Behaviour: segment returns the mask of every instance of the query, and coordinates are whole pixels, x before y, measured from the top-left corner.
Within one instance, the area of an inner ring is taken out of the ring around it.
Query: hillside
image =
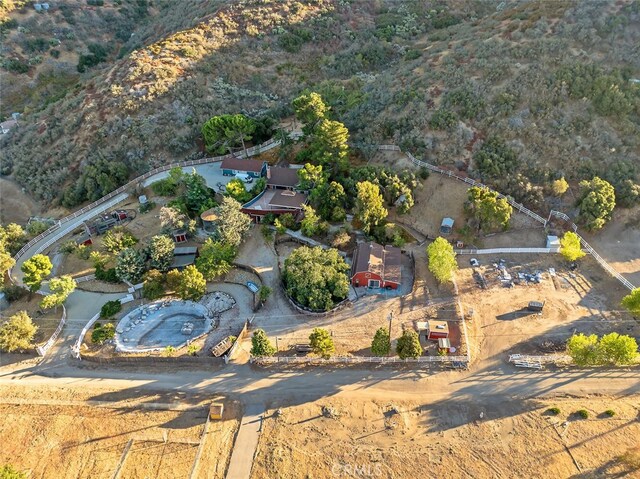
[[[231,2],[106,0],[101,8],[67,0],[46,14],[9,12],[14,27],[4,32],[2,81],[9,100],[1,114],[23,111],[20,128],[2,138],[1,173],[13,176],[33,197],[51,205],[61,201],[67,208],[100,197],[129,178],[154,166],[200,154],[197,142],[201,125],[212,115],[241,112],[256,117],[268,115],[278,120],[291,114],[291,99],[307,88],[319,92],[332,107],[333,115],[349,128],[352,142],[366,158],[372,154],[371,144],[394,143],[432,162],[452,166],[495,185],[534,208],[544,210],[558,202],[547,195],[550,181],[564,175],[574,188],[579,180],[599,174],[615,184],[619,204],[630,206],[640,201],[638,170],[640,163],[640,85],[632,80],[640,78],[640,1],[596,2],[445,2],[316,0],[312,2],[248,0]],[[6,72],[6,59],[23,53],[36,32],[44,37],[52,17],[57,28],[68,28],[61,6],[76,4],[77,39],[56,48],[65,52],[22,73]],[[93,42],[109,48],[103,61],[78,73],[75,62]],[[497,137],[494,161],[476,165],[475,154],[492,137]],[[120,21],[145,10],[124,32],[119,31]],[[46,84],[51,71],[65,71]]]

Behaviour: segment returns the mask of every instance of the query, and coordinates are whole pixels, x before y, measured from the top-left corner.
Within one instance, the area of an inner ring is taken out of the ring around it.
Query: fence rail
[[[324,359],[317,357],[280,356],[262,357],[256,357],[252,356],[249,360],[253,363],[260,364],[289,363],[294,364],[343,364],[366,363],[378,363],[382,364],[391,363],[461,363],[466,366],[468,360],[467,356],[426,356],[414,358],[401,359],[397,357],[381,357],[359,356],[337,356]]]
[[[41,356],[44,357],[50,348],[51,348],[62,331],[63,327],[66,322],[67,313],[66,315],[66,309],[64,305],[62,305],[62,316],[57,328],[47,342],[40,346],[37,346],[36,349],[37,353]]]
[[[438,173],[442,175],[462,181],[472,186],[487,188],[497,193],[499,198],[504,198],[513,208],[537,221],[545,227],[547,226],[548,220],[528,209],[523,205],[475,180],[459,176],[451,171],[417,159],[409,152],[405,152],[408,158],[415,164],[419,166]],[[586,241],[582,236],[578,235],[582,247],[608,272],[630,290],[636,289],[634,285],[620,274],[599,255]],[[549,217],[554,216],[568,222],[577,235],[577,225],[571,221],[568,215],[559,211],[551,210]],[[400,148],[395,145],[379,145],[378,150],[389,150],[400,151]],[[542,253],[550,251],[525,251],[530,248],[521,248],[522,252],[538,252]],[[484,254],[476,251],[472,253],[461,252],[458,254]],[[540,250],[544,250],[547,248],[540,248]]]
[[[553,253],[557,253],[559,252],[557,248],[495,248],[491,249],[460,249],[454,250],[456,254],[465,255],[474,255],[497,254],[510,254],[533,253],[540,254]]]

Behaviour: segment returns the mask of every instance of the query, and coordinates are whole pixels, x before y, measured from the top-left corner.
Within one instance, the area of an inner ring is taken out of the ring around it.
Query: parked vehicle
[[[239,179],[245,183],[252,183],[253,179],[253,177],[247,174],[243,173],[239,173],[234,176],[238,179]]]

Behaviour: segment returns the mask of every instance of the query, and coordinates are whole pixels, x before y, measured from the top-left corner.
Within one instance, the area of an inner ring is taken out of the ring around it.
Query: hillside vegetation
[[[614,184],[618,205],[630,206],[640,201],[638,170],[640,163],[640,83],[640,54],[640,1],[540,2],[412,1],[248,0],[231,2],[104,0],[103,6],[88,6],[91,2],[64,2],[47,14],[9,12],[9,28],[3,23],[3,83],[9,91],[9,104],[1,109],[3,115],[22,110],[21,126],[2,140],[1,173],[13,175],[36,199],[69,207],[100,197],[133,176],[155,166],[202,154],[198,144],[202,124],[214,115],[242,113],[255,118],[270,116],[278,120],[292,115],[291,100],[306,90],[319,92],[331,107],[330,114],[349,128],[351,144],[366,158],[371,158],[374,143],[395,143],[432,163],[448,165],[494,185],[532,207],[543,210],[561,201],[552,197],[553,181],[564,177],[575,190],[579,181],[598,175]],[[47,46],[38,63],[27,50],[41,37]],[[28,62],[28,72],[17,71],[10,58]],[[74,25],[65,15],[62,7],[73,4]],[[59,40],[60,59],[52,56],[53,39]]]

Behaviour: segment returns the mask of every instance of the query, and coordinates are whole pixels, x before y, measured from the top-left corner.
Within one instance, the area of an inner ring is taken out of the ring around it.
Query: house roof
[[[280,167],[269,167],[267,171],[267,184],[273,186],[277,186],[294,187],[299,183],[299,179],[297,169]]]
[[[447,321],[429,320],[427,322],[427,330],[429,331],[447,333],[449,332],[449,326]]]
[[[286,190],[280,190],[282,191],[277,191],[269,202],[269,205],[273,207],[300,208],[307,202],[307,196],[304,194],[292,191]]]
[[[188,266],[195,263],[196,256],[194,253],[189,255],[185,255],[175,256],[170,266],[170,269],[181,268]]]
[[[397,283],[401,283],[401,250],[393,246],[383,246],[373,241],[368,243],[360,243],[356,250],[353,263],[354,265],[352,276],[360,272],[370,272],[378,275],[385,281]]]
[[[12,120],[8,120],[0,123],[0,127],[3,131],[5,130],[9,130],[18,124],[17,120],[13,119]]]
[[[265,162],[263,161],[248,159],[242,159],[233,157],[235,158],[226,158],[222,161],[221,166],[222,169],[227,169],[239,171],[252,172],[259,173],[262,169]]]
[[[188,247],[175,247],[174,250],[173,255],[175,256],[190,255],[195,255],[197,252],[197,247],[190,247],[186,246]]]

